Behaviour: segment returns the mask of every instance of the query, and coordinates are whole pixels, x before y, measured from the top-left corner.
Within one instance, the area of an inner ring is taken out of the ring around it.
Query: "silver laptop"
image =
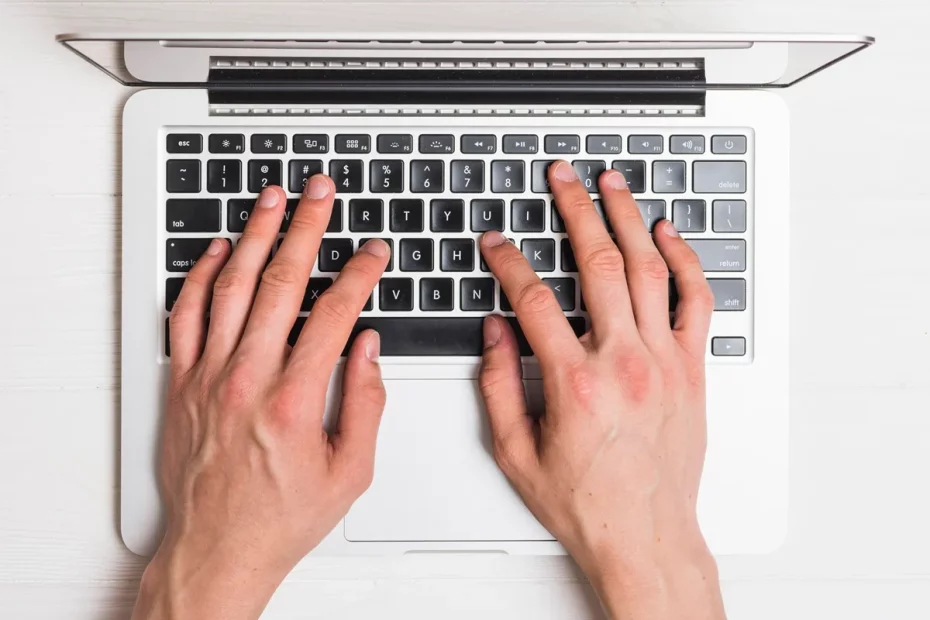
[[[161,539],[162,518],[155,472],[163,390],[169,362],[167,319],[189,268],[214,236],[238,238],[262,187],[281,184],[291,197],[282,235],[307,177],[322,171],[335,178],[338,200],[304,300],[302,318],[364,239],[380,236],[393,244],[392,262],[357,324],[380,331],[388,401],[380,433],[374,482],[315,554],[398,554],[422,551],[497,551],[516,554],[564,553],[549,533],[535,521],[494,464],[475,379],[480,359],[482,317],[493,312],[514,316],[477,250],[476,238],[485,230],[504,230],[555,292],[571,324],[582,333],[587,320],[571,248],[546,183],[546,169],[554,159],[569,159],[593,193],[599,173],[611,167],[625,174],[648,226],[668,217],[698,253],[716,297],[707,354],[709,445],[698,516],[711,548],[717,554],[763,553],[778,548],[786,533],[788,500],[789,114],[777,92],[871,45],[872,39],[857,36],[552,34],[353,34],[213,35],[126,37],[65,35],[59,41],[127,86],[146,88],[131,95],[123,114],[123,207],[121,531],[129,549],[149,555]],[[540,407],[539,372],[529,347],[522,343],[529,396]]]

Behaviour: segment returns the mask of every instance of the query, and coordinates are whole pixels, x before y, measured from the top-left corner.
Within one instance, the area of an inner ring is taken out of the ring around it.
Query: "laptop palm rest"
[[[531,515],[494,462],[491,451],[491,437],[476,381],[468,380],[386,381],[388,397],[379,435],[374,479],[371,487],[355,504],[345,519],[345,538],[354,542],[400,541],[501,541],[552,540],[552,536]],[[535,394],[541,391],[538,380],[527,385]]]

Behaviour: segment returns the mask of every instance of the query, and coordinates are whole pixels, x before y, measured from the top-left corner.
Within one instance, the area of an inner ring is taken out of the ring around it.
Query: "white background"
[[[731,619],[930,619],[930,253],[926,239],[930,215],[930,102],[930,5],[924,0],[630,0],[623,2],[439,2],[430,0],[358,3],[225,1],[95,2],[0,0],[0,384],[0,618],[66,618],[106,620],[128,617],[144,562],[123,549],[117,527],[120,219],[118,115],[128,93],[52,41],[57,32],[88,30],[182,31],[239,30],[383,30],[401,23],[411,30],[582,30],[594,23],[603,29],[634,31],[851,31],[877,35],[878,46],[785,93],[792,111],[792,239],[791,374],[791,504],[789,537],[782,551],[770,556],[720,558],[724,592]],[[319,559],[290,577],[268,608],[267,618],[598,618],[591,591],[568,559],[492,556],[421,556],[396,559]]]

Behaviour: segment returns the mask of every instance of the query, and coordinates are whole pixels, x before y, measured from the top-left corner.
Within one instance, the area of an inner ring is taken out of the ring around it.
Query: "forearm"
[[[133,611],[132,620],[179,620],[207,618],[222,618],[226,620],[257,620],[273,594],[280,580],[269,579],[266,571],[249,568],[235,558],[224,559],[207,557],[193,558],[182,550],[170,550],[160,549],[144,572],[137,601]]]

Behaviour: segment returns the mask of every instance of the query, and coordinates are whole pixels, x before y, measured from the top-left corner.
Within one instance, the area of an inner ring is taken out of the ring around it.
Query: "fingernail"
[[[554,177],[560,181],[569,182],[576,180],[577,176],[572,165],[565,161],[561,161],[557,163],[553,173]]]
[[[671,222],[666,220],[663,224],[663,230],[666,235],[673,238],[678,238],[680,237],[679,233],[676,228]]]
[[[506,237],[498,231],[491,231],[484,234],[481,241],[485,247],[493,248],[501,245],[507,241]]]
[[[321,199],[327,197],[330,192],[330,183],[325,176],[317,174],[311,177],[307,184],[306,191],[307,196],[313,199]]]
[[[266,188],[261,192],[256,205],[261,208],[274,208],[278,203],[278,194],[276,190],[270,188]]]
[[[224,241],[217,239],[213,239],[207,248],[206,253],[211,256],[215,256],[221,253],[223,247]]]
[[[366,355],[370,361],[377,362],[380,356],[381,342],[380,336],[378,332],[373,332],[369,337],[366,349]]]
[[[380,239],[371,239],[364,244],[360,249],[360,251],[364,251],[379,257],[384,257],[388,255],[390,250],[388,244],[384,241]]]
[[[606,179],[606,183],[610,188],[618,190],[624,190],[628,189],[628,185],[623,175],[619,172],[614,170],[608,173]]]
[[[483,328],[484,346],[487,348],[497,345],[500,340],[502,334],[498,319],[490,315],[484,322]]]

